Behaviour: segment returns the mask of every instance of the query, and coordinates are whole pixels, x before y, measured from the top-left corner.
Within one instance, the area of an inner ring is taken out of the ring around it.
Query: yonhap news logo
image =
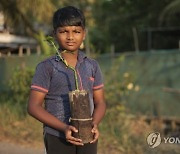
[[[167,137],[161,138],[161,136],[159,132],[152,132],[154,133],[150,133],[147,138],[147,144],[148,144],[150,148],[155,148],[161,144],[162,143],[176,144],[180,144],[180,138],[176,137]]]
[[[161,137],[159,132],[156,132],[149,134],[147,138],[147,142],[150,148],[154,148],[160,145],[161,141]]]

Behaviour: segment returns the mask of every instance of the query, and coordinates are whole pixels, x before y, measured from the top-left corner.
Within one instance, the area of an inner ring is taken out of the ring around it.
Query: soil
[[[30,147],[31,146],[17,144],[5,141],[1,141],[0,144],[0,154],[44,154],[44,149],[39,147],[40,148]]]

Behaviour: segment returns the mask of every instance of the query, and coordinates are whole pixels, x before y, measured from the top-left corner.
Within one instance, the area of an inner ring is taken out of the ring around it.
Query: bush
[[[139,85],[135,85],[135,74],[131,73],[133,72],[128,72],[122,69],[123,64],[124,66],[125,56],[121,56],[114,60],[111,67],[105,74],[106,80],[105,78],[106,84],[106,99],[110,107],[116,106],[117,104],[126,105],[127,101],[127,99],[130,95],[130,94],[135,92],[135,88]]]
[[[17,113],[18,111],[20,115],[26,115],[26,113],[27,99],[29,94],[31,81],[33,76],[34,72],[32,69],[28,68],[22,68],[24,69],[17,68],[14,72],[11,79],[10,80],[8,84],[10,89],[10,103],[11,103],[17,107]]]
[[[111,68],[107,71],[105,75],[106,79],[105,78],[106,84],[106,90],[107,110],[106,115],[100,127],[102,135],[100,139],[100,149],[107,149],[101,152],[105,154],[111,153],[116,154],[133,153],[142,154],[145,149],[145,144],[144,140],[146,135],[150,128],[146,125],[144,121],[137,122],[135,116],[131,114],[129,109],[127,107],[128,100],[127,98],[131,96],[131,94],[136,92],[136,87],[139,86],[135,84],[135,74],[122,69],[124,65],[125,56],[121,56],[113,61]]]

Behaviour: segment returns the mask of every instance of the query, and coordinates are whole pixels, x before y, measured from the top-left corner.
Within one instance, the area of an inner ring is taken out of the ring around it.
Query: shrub
[[[19,114],[25,115],[26,113],[27,98],[28,98],[30,87],[31,82],[34,72],[32,69],[28,68],[22,68],[24,69],[17,68],[14,72],[11,79],[10,79],[8,84],[10,89],[10,102],[14,105],[16,105],[17,112],[19,112]]]

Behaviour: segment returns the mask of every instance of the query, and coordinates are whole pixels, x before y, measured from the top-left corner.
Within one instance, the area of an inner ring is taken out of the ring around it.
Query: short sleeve
[[[99,65],[97,61],[95,61],[96,63],[95,62],[94,73],[94,80],[93,89],[96,90],[100,89],[104,87],[103,80],[103,76]]]
[[[37,65],[35,73],[33,77],[31,85],[31,89],[39,91],[44,93],[48,93],[50,84],[51,73],[50,66],[48,62],[42,62]]]

